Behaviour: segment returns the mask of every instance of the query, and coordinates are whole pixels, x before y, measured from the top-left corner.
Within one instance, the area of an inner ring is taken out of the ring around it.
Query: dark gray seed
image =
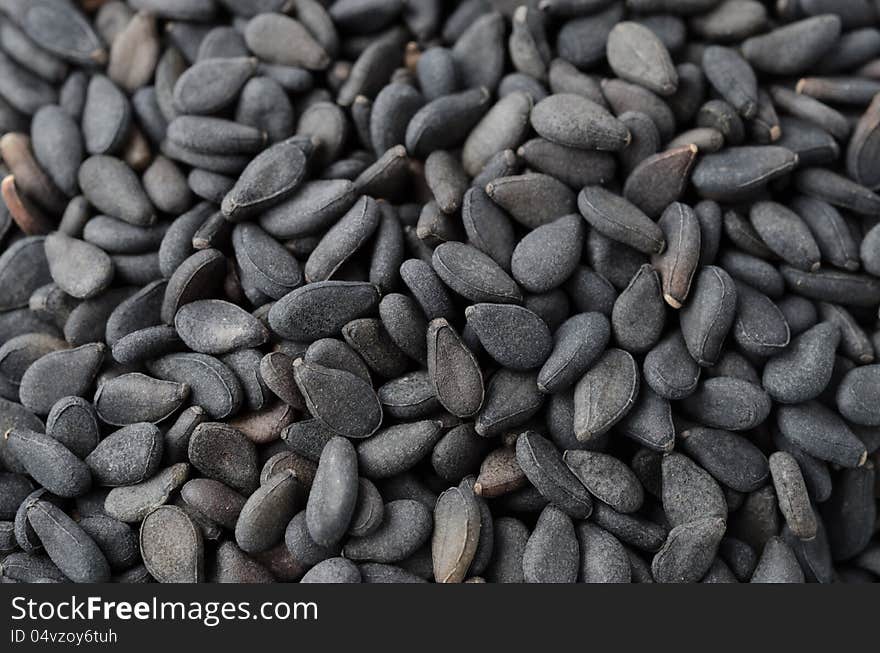
[[[495,519],[492,528],[494,536],[492,559],[490,564],[485,570],[486,579],[494,583],[524,583],[523,566],[523,559],[529,535],[528,529],[519,520],[509,517],[502,517]]]
[[[89,219],[80,235],[86,242],[96,246],[106,252],[113,254],[141,254],[155,251],[161,244],[166,233],[167,225],[159,224],[152,227],[139,227],[108,216],[96,216]]]
[[[579,523],[576,529],[580,552],[579,581],[585,583],[628,583],[631,579],[631,569],[628,555],[622,544],[612,535],[603,529],[587,522]]]
[[[735,279],[777,300],[782,299],[785,289],[785,282],[777,268],[772,263],[736,249],[724,249],[719,258],[719,264]]]
[[[50,0],[39,0],[35,2],[9,2],[9,10],[14,10],[15,22],[40,47],[67,61],[85,66],[102,65],[107,62],[107,52],[102,41],[93,30],[85,16],[72,4],[54,2]]]
[[[819,322],[818,314],[814,303],[809,300],[797,295],[787,295],[776,301],[777,306],[782,312],[790,328],[790,331],[793,336],[799,335]]]
[[[783,315],[773,302],[765,295],[744,284],[737,284],[737,314],[733,330],[734,340],[744,352],[758,356],[771,356],[777,354],[788,345],[790,340],[790,332]]]
[[[173,327],[165,325],[159,325],[142,329],[124,336],[118,340],[112,349],[113,359],[124,365],[136,364],[145,360],[155,358],[182,349],[184,345]]]
[[[878,410],[878,379],[880,379],[880,365],[867,365],[852,369],[844,376],[837,389],[836,396],[836,404],[842,416],[855,424],[870,426],[880,425],[880,410]]]
[[[643,373],[645,381],[655,393],[669,400],[680,400],[688,396],[696,389],[700,376],[700,368],[690,355],[685,341],[680,331],[676,331],[663,339],[648,352],[643,363]]]
[[[477,471],[487,451],[489,444],[485,439],[478,436],[472,424],[464,423],[449,430],[435,445],[431,457],[431,463],[434,470],[441,478],[450,482],[457,482],[469,474]]]
[[[524,581],[530,583],[572,583],[577,580],[579,564],[579,545],[571,518],[556,507],[549,505],[542,512],[525,546],[522,563]]]
[[[723,269],[713,266],[705,266],[699,273],[689,300],[680,313],[680,323],[683,336],[693,359],[702,366],[710,366],[718,360],[725,339],[734,321],[737,303],[737,290],[732,279]]]
[[[834,575],[832,556],[828,537],[824,526],[818,514],[815,514],[818,528],[816,537],[811,540],[801,540],[794,535],[786,525],[783,529],[781,535],[786,544],[793,550],[804,573],[805,579],[809,582],[831,583]]]
[[[55,563],[65,576],[74,582],[108,582],[110,574],[110,567],[107,559],[93,539],[75,522],[59,508],[48,501],[36,500],[27,507],[27,519],[35,531],[51,560]]]
[[[186,460],[190,438],[193,430],[207,418],[205,411],[199,406],[191,406],[179,414],[175,421],[164,434],[165,459],[175,463]]]
[[[724,144],[724,136],[721,132],[714,128],[708,127],[697,127],[683,132],[677,136],[667,144],[669,149],[676,149],[690,145],[695,146],[700,153],[712,153],[717,152],[723,148]]]
[[[44,243],[51,276],[57,285],[70,296],[80,299],[87,299],[102,293],[113,281],[114,267],[110,258],[104,251],[89,243],[65,235],[60,232],[54,232],[46,237]]]
[[[880,182],[874,169],[877,157],[876,150],[877,144],[878,111],[880,111],[880,103],[874,100],[861,117],[855,127],[848,148],[846,158],[847,171],[852,179],[869,188],[876,188],[880,186]]]
[[[407,125],[413,117],[425,103],[425,99],[420,92],[408,84],[398,83],[391,83],[386,86],[376,95],[369,117],[369,144],[379,157],[394,146],[404,144],[406,140]],[[353,107],[361,106],[356,99]]]
[[[24,118],[17,114],[34,115],[42,106],[58,103],[58,93],[49,83],[35,75],[0,51],[0,91],[5,101],[3,106],[8,106],[14,113],[15,120]]]
[[[193,253],[192,241],[195,234],[209,216],[215,212],[214,206],[205,202],[199,204],[173,221],[163,236],[159,249],[160,268],[164,277],[171,277],[176,269]]]
[[[441,150],[437,150],[429,155],[425,162],[425,180],[434,197],[436,203],[441,211],[446,214],[454,213],[460,208],[462,199],[469,186],[469,179],[457,158],[448,152]]]
[[[333,436],[332,432],[316,419],[304,419],[289,425],[282,431],[281,438],[292,451],[314,462],[319,460],[322,449]]]
[[[308,258],[304,269],[307,282],[325,281],[334,275],[345,262],[358,251],[373,234],[379,225],[380,215],[377,203],[369,197],[363,197],[328,231]]]
[[[536,104],[531,114],[531,123],[536,132],[544,138],[560,145],[582,149],[616,151],[624,149],[630,143],[630,136],[628,128],[600,105],[584,97],[570,93],[559,93],[549,97]]]
[[[527,173],[519,175],[500,177],[491,180],[485,187],[486,194],[520,224],[530,229],[552,222],[559,218],[574,213],[577,207],[575,194],[563,183],[554,177],[537,173]]]
[[[552,337],[546,323],[528,309],[515,305],[481,303],[468,308],[466,314],[468,324],[475,332],[485,350],[500,364],[507,368],[519,370],[530,369],[540,366],[549,356],[552,346]]]
[[[475,187],[467,191],[463,197],[461,211],[462,221],[470,244],[491,257],[504,270],[510,269],[515,242],[513,227],[507,214],[480,188]]]
[[[7,310],[27,306],[29,298],[34,291],[52,281],[51,275],[44,248],[45,238],[35,236],[23,238],[8,246],[0,257],[0,309]]]
[[[97,484],[112,487],[132,485],[145,481],[153,476],[158,469],[163,452],[163,441],[161,432],[154,425],[146,423],[136,423],[125,427],[104,438],[85,460]]]
[[[397,566],[377,563],[364,563],[359,566],[362,582],[369,583],[423,583],[428,582],[423,579]]]
[[[813,167],[799,170],[794,176],[795,185],[800,192],[865,216],[875,215],[880,208],[880,196],[865,187],[844,176],[826,169]]]
[[[193,404],[202,407],[209,416],[216,419],[223,419],[236,413],[241,405],[243,392],[240,383],[229,368],[214,357],[197,353],[177,353],[166,355],[149,363],[147,368],[156,377],[190,386],[190,398]]]
[[[186,480],[190,466],[184,463],[180,463],[164,469],[148,480],[137,485],[115,488],[109,492],[105,501],[104,507],[108,515],[119,520],[130,523],[140,522],[151,512],[166,503],[173,492],[180,488]]]
[[[306,573],[299,582],[304,583],[339,584],[346,583],[360,583],[362,579],[360,570],[355,564],[341,557],[327,559],[320,562]]]
[[[763,369],[763,386],[774,400],[783,403],[801,403],[815,398],[823,391],[830,381],[834,365],[834,355],[840,340],[840,330],[830,322],[823,322],[809,329],[796,338],[787,349],[768,361]]]
[[[248,125],[219,118],[196,116],[179,116],[168,124],[167,137],[181,147],[206,153],[226,155],[235,154],[257,154],[266,144],[266,134]]]
[[[427,337],[427,367],[438,399],[443,406],[453,414],[462,417],[468,417],[477,413],[483,403],[484,395],[483,377],[477,360],[458,335],[445,319],[432,320],[428,326]]]
[[[379,305],[379,313],[382,323],[388,335],[397,347],[413,359],[423,363],[427,361],[427,345],[426,340],[427,324],[424,315],[413,300],[406,295],[394,293],[384,295]]]
[[[377,286],[386,295],[398,286],[400,278],[399,269],[405,257],[404,246],[404,234],[401,223],[395,209],[390,205],[384,202],[379,205],[380,213],[380,218],[373,243],[370,263],[369,278],[370,282]]]
[[[313,566],[321,561],[337,556],[341,548],[337,546],[328,548],[320,546],[311,539],[306,526],[306,511],[302,510],[291,520],[286,529],[284,539],[287,549],[298,564],[305,567]]]
[[[579,215],[569,215],[535,229],[524,237],[514,250],[511,260],[511,268],[514,278],[525,290],[535,293],[546,292],[562,284],[571,275],[579,261],[582,249],[585,228]]]
[[[743,436],[726,431],[700,427],[693,427],[681,432],[679,436],[685,452],[724,486],[740,492],[752,492],[766,484],[769,473],[767,458],[758,448]]]
[[[748,62],[734,49],[714,45],[705,48],[702,60],[702,66],[705,74],[712,86],[745,118],[751,118],[756,115],[758,102],[757,91],[757,82],[755,74]]]
[[[465,486],[450,488],[441,494],[434,509],[434,529],[431,546],[433,574],[437,583],[459,583],[463,581],[472,563],[480,541],[481,521],[481,512],[472,490],[465,482]]]
[[[462,92],[440,97],[428,103],[414,114],[407,127],[405,137],[406,150],[412,155],[425,157],[434,150],[452,148],[461,144],[489,107],[490,95],[485,88],[472,88]]]
[[[294,112],[285,90],[277,81],[268,77],[256,77],[248,81],[242,89],[236,109],[235,118],[237,123],[250,126],[264,133],[269,143],[278,143],[294,134]]]
[[[213,479],[203,478],[197,478],[186,482],[181,489],[181,497],[186,505],[217,524],[234,531],[241,510],[246,503],[246,498],[222,483]]]
[[[130,132],[132,124],[132,110],[130,102],[123,91],[108,78],[102,75],[94,75],[89,84],[83,111],[82,134],[86,151],[94,155],[102,155],[120,152]]]
[[[569,11],[560,11],[559,15],[564,17],[573,16],[570,20],[564,22],[558,36],[556,45],[559,56],[566,61],[584,69],[590,68],[604,59],[606,54],[606,45],[609,35],[613,28],[623,17],[623,6],[616,3],[611,4],[604,2],[596,2],[585,8],[579,5],[572,6]],[[550,10],[553,15],[558,13],[554,10]]]
[[[258,61],[254,58],[237,57],[233,58],[216,58],[200,61],[184,71],[174,84],[173,97],[174,108],[181,113],[192,114],[210,114],[218,112],[234,103],[245,83],[255,74]]]
[[[804,297],[825,302],[836,302],[850,306],[858,306],[871,307],[880,302],[880,282],[871,276],[831,269],[823,269],[809,273],[784,264],[780,269],[789,289]]]
[[[26,333],[10,338],[0,348],[0,377],[3,385],[9,387],[9,399],[18,399],[20,381],[27,368],[43,356],[51,352],[69,348],[64,341],[51,335],[42,333]]]
[[[609,65],[618,77],[645,87],[661,95],[672,95],[678,88],[678,76],[670,55],[662,41],[647,27],[635,22],[620,22],[608,33],[607,48],[607,57]]]
[[[175,322],[176,316],[182,307],[192,302],[219,295],[227,265],[226,259],[221,252],[216,249],[209,248],[197,251],[184,260],[171,275],[166,288],[161,308],[161,318],[167,325]],[[200,302],[196,307],[206,305]]]
[[[55,403],[49,413],[46,422],[46,434],[60,442],[79,458],[85,458],[98,444],[100,429],[95,411],[91,403],[79,397],[63,397]]]
[[[649,156],[639,163],[627,178],[624,188],[624,197],[652,218],[660,216],[669,205],[679,199],[687,186],[697,153],[696,145],[689,144],[678,148],[671,149]]]
[[[66,396],[82,396],[92,384],[103,360],[106,347],[99,342],[72,349],[55,351],[45,355],[28,367],[21,379],[20,392],[22,404],[35,413],[44,415],[48,413],[56,401]]]
[[[818,246],[807,225],[797,214],[783,205],[773,202],[758,202],[751,207],[749,217],[753,226],[761,238],[774,253],[791,265],[806,271],[814,271],[819,268],[821,255]]]
[[[174,325],[180,337],[187,346],[194,351],[209,354],[222,354],[244,348],[261,346],[268,338],[268,334],[264,326],[252,315],[234,304],[219,300],[198,300],[182,305],[174,316]]]
[[[763,35],[751,37],[742,43],[742,54],[757,68],[763,72],[778,75],[795,75],[807,71],[837,44],[841,33],[841,22],[839,17],[830,14],[805,19],[783,26]]]
[[[417,371],[389,381],[379,388],[377,394],[385,412],[398,419],[417,419],[427,417],[442,409],[442,407],[437,399],[431,379],[426,371]]]
[[[638,353],[647,351],[653,347],[661,336],[665,322],[665,309],[659,276],[651,265],[645,264],[638,270],[627,287],[620,293],[613,306],[611,318],[612,331],[618,345],[629,352]]]
[[[371,438],[358,445],[358,459],[360,471],[366,476],[374,479],[387,478],[408,470],[428,455],[442,435],[441,424],[433,420],[426,420],[419,422],[398,424],[384,428]]]
[[[582,190],[578,196],[578,208],[588,223],[601,233],[606,236],[648,254],[659,253],[665,248],[665,242],[662,230],[639,209],[628,201],[598,186],[588,186]]]
[[[370,384],[359,377],[346,371],[332,369],[302,360],[298,358],[294,363],[294,376],[309,412],[327,428],[335,433],[353,438],[364,438],[374,433],[382,421],[382,408]]]
[[[536,414],[543,404],[545,397],[537,388],[536,374],[532,372],[520,372],[502,368],[495,373],[490,380],[486,392],[486,399],[482,408],[477,416],[475,427],[478,434],[484,437],[492,437],[524,424]]]
[[[846,467],[856,467],[863,464],[867,456],[864,444],[857,438],[846,424],[839,416],[814,400],[803,404],[795,405],[785,405],[778,407],[776,416],[778,428],[787,439],[808,453],[817,458]]]
[[[842,114],[808,95],[795,92],[785,87],[779,86],[772,86],[769,90],[772,100],[778,108],[808,124],[818,127],[840,140],[844,140],[848,138],[850,131],[850,124]],[[783,137],[785,137],[785,128],[783,128]]]
[[[373,311],[378,304],[379,294],[376,287],[368,283],[340,281],[324,281],[299,288],[289,293],[273,305],[269,313],[269,325],[276,334],[292,340],[309,341],[338,334],[344,325],[350,321]]]
[[[502,76],[505,58],[504,38],[505,28],[505,21],[500,13],[494,11],[484,14],[471,22],[456,40],[452,52],[462,87],[469,88],[483,86],[494,89]]]
[[[384,506],[381,495],[373,483],[366,478],[358,478],[357,498],[349,526],[348,532],[350,536],[358,537],[372,534],[381,524],[384,517]]]
[[[696,392],[684,400],[683,406],[687,413],[707,426],[734,431],[748,430],[764,422],[768,416],[771,408],[771,399],[762,388],[746,381],[731,377],[715,377],[707,379],[701,383]]]
[[[822,507],[832,555],[835,560],[844,560],[854,557],[867,548],[873,533],[876,517],[874,497],[875,471],[872,463],[868,462],[860,468],[842,470],[835,479],[834,490],[829,499]]]
[[[704,38],[708,40],[727,41],[737,41],[750,36],[760,31],[765,27],[767,20],[767,9],[762,3],[752,0],[726,0],[707,13],[691,18],[689,24],[691,28]]]
[[[628,174],[637,168],[641,163],[659,152],[661,148],[661,136],[653,119],[642,112],[629,110],[620,114],[619,118],[629,129],[631,136],[630,144],[619,155],[624,169]]]
[[[342,334],[345,340],[360,356],[375,373],[386,378],[394,378],[405,372],[409,365],[409,361],[405,354],[397,347],[379,320],[375,318],[361,318],[350,322],[343,327]]]
[[[750,581],[752,583],[805,583],[804,575],[797,558],[791,548],[780,537],[773,537],[767,541]]]
[[[602,453],[578,450],[565,451],[563,458],[566,464],[590,493],[601,501],[609,505],[616,511],[629,514],[639,509],[643,501],[643,492],[642,487],[636,476],[624,463],[609,455]]]
[[[520,436],[517,441],[516,451],[517,461],[528,479],[539,491],[542,495],[567,514],[575,518],[584,519],[592,512],[592,503],[589,493],[576,475],[567,467],[557,449],[547,440],[535,432],[529,431]]]
[[[616,162],[614,156],[610,153],[567,147],[542,138],[535,138],[528,141],[518,148],[517,153],[528,165],[537,171],[553,176],[574,188],[605,183],[614,177]],[[633,134],[633,128],[620,118],[629,129],[634,142],[639,138]],[[632,142],[625,152],[629,151],[633,146]],[[651,128],[656,130],[650,122]]]
[[[675,202],[666,209],[658,223],[662,229],[667,246],[663,253],[653,256],[652,262],[660,276],[664,301],[674,308],[679,308],[686,302],[700,259],[701,232],[699,219],[693,209],[684,204]]]
[[[662,547],[667,535],[667,529],[664,527],[637,515],[617,512],[601,501],[595,501],[592,519],[596,524],[613,535],[624,543],[644,551],[656,552]]]
[[[140,545],[144,563],[152,576],[158,581],[167,583],[202,582],[204,578],[204,544],[200,530],[183,510],[174,506],[162,506],[145,517],[140,530]]]
[[[475,177],[497,153],[510,149],[514,149],[523,141],[528,129],[529,117],[532,110],[532,99],[523,92],[514,92],[501,98],[473,128],[464,143],[462,153],[462,163],[466,172]]]
[[[618,425],[618,430],[624,435],[655,451],[668,451],[673,447],[675,432],[670,403],[664,398],[654,392],[651,388],[647,387],[640,390],[638,398],[631,410],[622,418]]]
[[[704,576],[712,564],[719,544],[725,532],[725,519],[717,517],[706,517],[676,527],[671,530],[664,546],[655,556],[652,562],[652,572],[656,582],[669,583],[695,582]]]
[[[2,494],[0,494],[0,515],[5,520],[15,518],[23,503],[27,501],[29,497],[34,491],[34,487],[30,480],[23,474],[17,474],[9,472],[2,472],[0,475],[0,488],[2,488]]]
[[[769,457],[770,470],[780,509],[791,532],[801,539],[806,540],[814,539],[817,532],[817,525],[804,479],[796,459],[789,453],[777,451]]]
[[[189,395],[189,387],[184,383],[157,380],[140,373],[131,373],[118,376],[100,385],[94,399],[96,411],[101,420],[108,424],[119,426],[141,422],[155,423],[163,420],[178,410]]]
[[[97,298],[83,302],[72,312],[65,327],[65,335],[69,342],[90,342],[104,340],[112,347],[123,337],[145,328],[156,326],[160,323],[160,310],[167,283],[159,280],[145,286],[136,292],[131,288],[112,289]]]
[[[306,521],[309,532],[313,540],[320,545],[330,547],[339,542],[348,530],[355,511],[358,494],[358,457],[353,446],[345,438],[334,437],[323,449],[306,508]]]
[[[428,510],[420,503],[410,500],[391,501],[385,505],[383,522],[378,529],[369,535],[349,538],[344,548],[344,554],[348,559],[388,563],[398,562],[410,556],[424,544],[430,536],[432,528],[432,517]]]
[[[554,336],[554,345],[552,351],[540,370],[538,377],[538,388],[543,392],[553,394],[571,387],[592,364],[607,345],[610,338],[610,327],[608,319],[599,313],[584,313],[570,317],[561,325]]]
[[[163,156],[157,156],[143,174],[143,184],[145,192],[156,207],[163,212],[173,214],[180,214],[188,210],[192,204],[192,195],[186,178],[174,162]]]
[[[720,152],[702,157],[695,167],[692,176],[693,184],[702,197],[721,201],[738,199],[754,193],[764,187],[766,183],[791,171],[797,163],[797,156],[789,150],[778,146],[747,146],[724,149]]]
[[[579,441],[586,442],[606,432],[632,409],[639,392],[640,378],[637,364],[629,353],[620,349],[612,349],[607,350],[579,381],[575,387],[575,400],[574,423],[575,435]]]
[[[93,539],[107,559],[112,571],[119,572],[130,568],[139,563],[140,555],[137,533],[127,524],[113,518],[101,515],[96,515],[81,519],[77,524]]]
[[[224,216],[233,221],[238,221],[277,205],[292,195],[302,182],[305,176],[308,159],[312,146],[300,137],[293,137],[268,148],[254,158],[244,170],[233,188],[224,198],[221,206]]]
[[[243,505],[235,524],[235,538],[238,545],[244,552],[253,553],[268,550],[282,539],[286,526],[299,507],[301,500],[301,487],[293,472],[288,470],[275,475],[254,492]]]
[[[133,170],[123,161],[113,157],[98,155],[85,160],[79,170],[79,183],[84,195],[93,206],[103,213],[137,226],[149,226],[155,223],[156,219],[155,211],[140,182]]]
[[[315,341],[309,345],[303,357],[306,362],[316,363],[325,367],[347,371],[361,378],[367,382],[371,382],[370,370],[361,357],[350,345],[337,339],[327,338]],[[282,365],[282,372],[286,377],[288,368],[292,374],[292,358],[280,352],[274,352],[267,355],[267,360],[279,354],[285,356]]]
[[[91,476],[87,466],[60,442],[47,435],[21,427],[9,430],[4,439],[6,443],[5,448],[35,481],[52,493],[62,497],[75,497],[86,493],[91,487]]]
[[[259,470],[256,449],[253,443],[238,430],[228,425],[217,422],[204,422],[195,428],[190,439],[188,451],[189,459],[198,470],[210,478],[216,479],[245,494],[250,494],[258,485]]]
[[[64,110],[56,106],[47,106],[40,109],[34,116],[31,127],[31,143],[36,159],[58,188],[69,196],[74,196],[78,191],[77,170],[83,158],[83,145],[82,136],[76,123]]]

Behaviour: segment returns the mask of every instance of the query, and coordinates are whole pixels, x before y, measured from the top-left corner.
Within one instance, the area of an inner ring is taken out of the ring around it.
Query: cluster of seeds
[[[861,0],[200,0],[0,0],[0,434],[0,566],[3,582],[575,582],[862,582],[880,579],[875,468],[880,450],[880,195],[880,2]]]

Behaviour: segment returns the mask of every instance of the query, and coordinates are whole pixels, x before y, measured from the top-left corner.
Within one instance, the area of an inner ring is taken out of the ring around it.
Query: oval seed
[[[617,196],[598,186],[588,186],[582,190],[578,196],[578,208],[588,223],[603,235],[648,254],[654,254],[662,252],[665,246],[663,231],[639,209],[625,199]]]
[[[47,435],[24,428],[13,428],[4,436],[5,448],[36,482],[54,494],[63,497],[72,497],[84,495],[90,489],[92,480],[88,467],[61,443]]]
[[[204,545],[201,532],[183,510],[173,506],[162,506],[145,517],[140,530],[140,545],[144,562],[152,577],[160,582],[177,583],[193,583],[202,582],[204,578]]]
[[[575,407],[574,428],[577,439],[583,443],[606,432],[629,412],[634,404],[639,392],[640,376],[635,362],[630,354],[622,350],[613,348],[607,350],[579,381],[575,387]]]
[[[110,574],[110,568],[107,559],[93,539],[75,522],[58,507],[47,501],[36,500],[27,507],[27,520],[35,531],[50,558],[70,581],[82,583],[89,582],[108,582]]]
[[[377,397],[369,383],[349,372],[332,369],[297,358],[294,362],[294,374],[295,380],[310,413],[330,431],[352,438],[366,438],[377,430],[382,420],[382,409]]]
[[[574,518],[586,519],[592,511],[592,502],[589,494],[579,479],[565,464],[561,455],[549,441],[534,432],[526,432],[518,438],[516,448],[517,461],[528,479],[541,493],[546,498],[559,508]]]
[[[178,410],[189,395],[189,386],[185,384],[158,380],[140,373],[121,374],[100,385],[94,399],[95,410],[102,421],[108,424],[119,426],[141,422],[156,423],[163,420]]]
[[[301,487],[293,472],[288,470],[275,475],[254,491],[242,507],[235,525],[235,539],[239,547],[248,554],[267,550],[282,540],[285,528],[299,507],[301,500]]]
[[[339,542],[349,528],[356,506],[358,491],[358,455],[349,441],[340,437],[334,437],[323,449],[306,508],[306,523],[312,539],[320,545],[329,547]]]
[[[158,469],[163,451],[162,435],[156,426],[146,423],[136,423],[121,429],[104,438],[85,460],[91,471],[94,481],[100,485],[112,487],[137,484],[153,476]]]

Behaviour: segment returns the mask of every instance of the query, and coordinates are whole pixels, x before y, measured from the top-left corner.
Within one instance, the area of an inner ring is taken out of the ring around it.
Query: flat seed
[[[373,434],[382,422],[382,409],[377,397],[369,383],[349,372],[327,368],[298,358],[294,363],[294,376],[309,412],[332,432],[352,438],[364,438]]]
[[[175,109],[183,113],[202,115],[215,113],[233,104],[245,83],[255,74],[257,67],[257,59],[244,57],[208,59],[197,63],[184,71],[176,81],[173,91],[173,104]]]
[[[525,582],[534,583],[571,583],[577,580],[579,561],[579,547],[571,517],[552,505],[542,511],[534,530],[530,535],[523,554],[523,574]]]
[[[190,389],[190,398],[193,403],[203,408],[208,415],[215,419],[223,419],[236,413],[241,405],[243,393],[240,383],[230,369],[217,359],[204,354],[194,353],[176,353],[166,355],[151,362],[148,366],[149,371],[158,378],[188,385]]]
[[[581,482],[564,463],[561,455],[549,441],[534,432],[526,432],[518,438],[516,448],[518,461],[527,478],[541,493],[546,498],[559,508],[574,518],[585,519],[592,511],[592,502],[589,494]]]
[[[725,149],[720,152],[704,156],[695,166],[692,177],[693,184],[702,197],[719,201],[734,200],[753,194],[763,188],[766,183],[791,171],[797,163],[797,156],[789,150],[778,146],[746,146]]]
[[[752,492],[763,486],[767,482],[769,469],[766,456],[753,444],[743,436],[726,431],[701,427],[694,427],[681,432],[679,436],[685,452],[705,470],[726,487],[741,492]]]
[[[442,435],[441,424],[433,420],[425,420],[420,422],[406,423],[386,427],[367,440],[358,445],[358,461],[361,472],[366,476],[374,479],[387,478],[412,468],[430,452]]]
[[[334,437],[323,449],[306,508],[306,521],[309,532],[313,540],[320,545],[329,547],[339,542],[349,529],[356,505],[358,493],[358,458],[355,449],[346,438]]]
[[[589,224],[602,234],[617,241],[649,254],[662,252],[665,246],[664,236],[660,228],[638,208],[626,200],[598,186],[591,186],[583,189],[578,196],[578,208]]]
[[[555,393],[565,389],[574,384],[604,350],[610,338],[610,326],[607,318],[598,313],[584,313],[570,317],[561,325],[554,336],[554,347],[543,365],[538,376],[538,387],[542,392]]]
[[[665,305],[662,298],[659,276],[652,266],[645,264],[636,273],[629,284],[620,294],[614,304],[611,316],[612,332],[619,346],[628,351],[634,353],[647,351],[656,344],[662,333],[665,322]]]
[[[105,214],[138,226],[149,226],[156,221],[155,211],[140,182],[130,167],[120,160],[113,157],[98,155],[86,159],[80,168],[79,175],[79,183],[83,193],[90,203]]]
[[[453,414],[462,417],[472,416],[478,412],[483,403],[485,393],[482,373],[476,358],[445,319],[441,318],[429,322],[427,334],[427,353],[428,371],[435,389],[437,398],[444,407]]]
[[[575,412],[574,425],[576,438],[583,443],[606,432],[629,412],[638,396],[640,381],[638,369],[631,355],[621,349],[608,349],[578,382],[575,388]]]
[[[695,582],[703,576],[711,565],[725,529],[725,519],[714,517],[707,517],[677,526],[671,530],[664,546],[655,556],[652,562],[652,573],[657,582],[670,583]]]
[[[261,60],[271,63],[290,66],[301,66],[309,69],[320,70],[326,68],[330,62],[330,58],[322,46],[312,35],[306,26],[290,17],[281,14],[268,12],[258,14],[247,23],[244,34],[248,46]]]
[[[58,507],[47,501],[38,500],[27,506],[27,516],[29,524],[33,527],[48,555],[68,579],[74,582],[108,582],[110,574],[110,568],[107,559],[93,539],[75,522]]]
[[[136,423],[119,430],[104,438],[85,460],[92,473],[94,481],[100,485],[114,487],[140,483],[153,476],[158,469],[163,451],[162,435],[155,425],[144,423]]]
[[[794,75],[807,71],[837,44],[841,31],[841,22],[838,16],[829,14],[804,19],[784,26],[762,35],[751,37],[742,43],[742,54],[757,68],[763,72],[779,75]]]
[[[150,479],[136,485],[114,488],[108,494],[105,501],[104,507],[108,515],[125,522],[132,523],[140,522],[150,513],[167,502],[173,492],[180,488],[185,482],[189,472],[189,465],[182,463],[178,463],[162,470]]]
[[[42,486],[54,494],[64,497],[73,497],[83,495],[90,489],[92,480],[88,467],[61,443],[47,435],[24,428],[12,428],[4,438],[6,442],[5,448],[24,468],[30,476]]]
[[[189,442],[189,459],[198,470],[207,476],[218,480],[243,493],[250,494],[258,485],[259,471],[255,446],[240,431],[225,424],[217,422],[204,422],[195,428]]]
[[[880,366],[876,365],[868,365],[852,369],[844,376],[837,389],[836,398],[836,404],[842,416],[851,422],[862,425],[871,426],[880,425],[880,416],[877,409],[877,391],[876,387]]]
[[[751,429],[765,421],[771,409],[771,400],[762,388],[746,381],[730,377],[716,377],[707,379],[701,383],[696,392],[684,400],[685,410],[693,417],[710,427],[736,431]]]
[[[256,490],[243,505],[235,525],[235,539],[240,548],[248,554],[268,550],[283,538],[285,528],[297,510],[301,501],[301,486],[293,473],[288,470],[269,479]]]
[[[564,183],[549,175],[536,173],[498,177],[490,181],[485,187],[486,194],[515,220],[524,226],[530,229],[552,222],[564,216],[575,213],[576,205],[576,196]]]
[[[201,532],[183,510],[173,506],[162,506],[145,517],[140,530],[140,545],[145,565],[153,577],[160,582],[173,583],[193,583],[202,582],[204,578],[204,545]]]
[[[699,273],[690,298],[680,314],[680,322],[683,335],[689,351],[696,362],[702,366],[710,366],[716,362],[725,339],[734,321],[737,299],[736,287],[728,274],[721,269],[714,266],[706,266]]]
[[[708,46],[704,52],[702,62],[703,70],[712,86],[745,118],[752,118],[756,115],[758,103],[757,90],[757,82],[755,74],[748,62],[735,50],[720,46]]]
[[[561,93],[552,95],[536,104],[531,113],[531,123],[536,132],[544,138],[560,145],[577,148],[610,151],[620,151],[630,143],[630,134],[625,125],[611,115],[606,109],[586,98],[569,93]]]
[[[661,95],[671,95],[678,89],[678,76],[670,55],[662,41],[649,28],[634,22],[620,22],[609,32],[607,44],[607,58],[610,66],[617,76],[628,81],[639,84]]]
[[[816,535],[816,522],[804,480],[797,462],[792,455],[785,452],[775,452],[768,458],[774,487],[779,501],[779,508],[786,520],[787,525],[795,535],[801,539],[808,540],[813,539]]]
[[[47,417],[46,424],[46,434],[58,441],[80,458],[85,458],[95,447],[99,443],[100,429],[96,413],[91,403],[79,397],[64,397],[54,404]]]
[[[434,530],[431,544],[434,578],[440,583],[458,583],[463,581],[471,565],[478,546],[481,527],[481,514],[477,503],[470,488],[452,487],[441,494],[434,509]]]
[[[583,522],[576,527],[580,552],[579,581],[586,583],[629,583],[631,578],[631,569],[628,555],[622,544],[612,535],[603,529],[587,522]]]
[[[273,331],[281,336],[292,340],[307,341],[336,335],[347,322],[373,311],[379,300],[379,294],[375,286],[360,282],[326,281],[307,285],[291,292],[273,305],[269,313],[269,324]]]
[[[632,471],[621,461],[609,455],[596,452],[572,450],[564,452],[563,461],[592,495],[610,506],[618,512],[629,513],[636,511],[641,507],[643,499],[642,486]]]
[[[369,535],[350,538],[344,548],[344,554],[348,559],[388,563],[398,562],[408,557],[422,546],[430,537],[432,526],[432,517],[427,508],[413,500],[399,500],[387,503],[384,510],[385,514],[383,521],[378,530]]]

